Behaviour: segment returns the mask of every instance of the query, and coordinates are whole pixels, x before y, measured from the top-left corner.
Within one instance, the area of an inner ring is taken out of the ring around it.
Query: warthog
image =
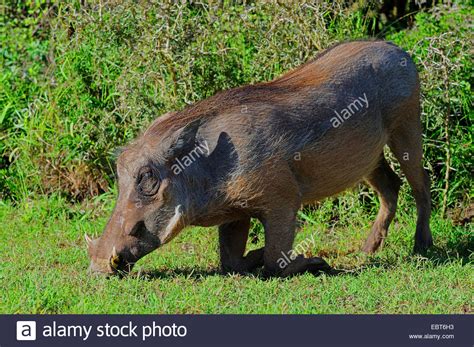
[[[187,226],[218,226],[221,267],[224,272],[247,272],[262,266],[268,275],[284,276],[305,272],[316,273],[330,269],[324,259],[295,256],[284,267],[277,261],[284,254],[290,254],[294,242],[296,214],[302,204],[311,203],[339,193],[364,179],[373,187],[380,197],[380,210],[362,250],[375,252],[383,243],[396,210],[400,181],[384,158],[383,149],[387,144],[398,160],[416,199],[418,217],[414,245],[416,251],[422,251],[433,244],[429,226],[430,210],[429,178],[422,166],[422,150],[419,82],[415,66],[408,54],[391,43],[380,41],[356,41],[337,45],[321,53],[313,60],[270,82],[254,84],[224,91],[179,111],[166,114],[154,121],[144,133],[124,149],[117,161],[119,193],[115,208],[102,236],[95,241],[87,237],[91,271],[109,274],[128,272],[139,259],[172,239]],[[261,221],[265,231],[265,247],[245,253],[251,217]]]

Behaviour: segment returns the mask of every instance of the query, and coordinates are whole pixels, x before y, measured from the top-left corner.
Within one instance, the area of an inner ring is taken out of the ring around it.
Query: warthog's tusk
[[[86,234],[88,233],[85,233],[84,236],[85,240],[87,244],[87,246],[90,246],[91,245],[93,240]]]
[[[116,250],[116,249],[115,245],[112,250],[112,256],[110,262],[112,268],[117,269],[117,268],[119,264],[119,257]]]

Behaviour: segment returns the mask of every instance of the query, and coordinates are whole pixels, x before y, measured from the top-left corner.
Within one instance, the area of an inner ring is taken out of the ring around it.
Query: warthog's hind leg
[[[220,225],[219,230],[220,255],[221,265],[221,269],[223,273],[231,273],[229,272],[242,273],[249,272],[259,267],[263,266],[263,256],[264,252],[263,248],[251,251],[245,256],[244,256],[250,225],[250,218],[246,218],[241,220]]]
[[[422,134],[421,123],[419,113],[419,105],[416,104],[411,111],[411,119],[401,122],[397,128],[392,132],[389,145],[395,156],[400,163],[401,169],[405,174],[408,182],[412,189],[412,193],[415,198],[418,216],[416,228],[414,248],[415,252],[423,252],[433,245],[432,235],[430,229],[429,222],[431,210],[430,183],[429,177],[422,165]]]
[[[401,183],[401,181],[398,176],[394,173],[385,159],[382,154],[378,167],[365,179],[378,194],[380,201],[380,208],[376,219],[372,227],[370,234],[366,240],[362,250],[367,253],[373,253],[383,246],[384,241],[387,236],[389,226],[393,219],[394,218],[397,206],[398,194]]]

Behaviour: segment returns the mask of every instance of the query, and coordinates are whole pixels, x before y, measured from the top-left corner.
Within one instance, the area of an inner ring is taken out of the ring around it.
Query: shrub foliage
[[[0,197],[17,200],[33,195],[59,191],[73,199],[80,199],[107,191],[113,183],[113,158],[115,148],[129,141],[159,115],[212,95],[220,90],[271,79],[310,59],[319,51],[339,41],[367,37],[380,22],[373,14],[377,4],[340,1],[305,1],[297,3],[257,2],[246,3],[146,1],[57,2],[28,0],[7,5],[2,15],[2,67],[0,97]],[[448,6],[440,5],[416,14],[413,27],[399,31],[390,24],[379,30],[379,36],[393,41],[411,53],[419,68],[422,80],[426,164],[432,175],[434,200],[442,210],[468,202],[472,184],[470,175],[473,171],[471,91],[472,63],[469,54],[472,49],[472,10],[461,2]]]

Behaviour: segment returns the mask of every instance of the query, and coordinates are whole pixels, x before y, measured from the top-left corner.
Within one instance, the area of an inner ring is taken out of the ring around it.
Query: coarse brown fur
[[[319,54],[315,59],[272,81],[228,90],[178,111],[160,117],[120,155],[117,165],[119,180],[119,195],[114,212],[101,238],[94,241],[88,239],[92,270],[96,272],[113,273],[128,271],[139,258],[171,240],[187,225],[219,226],[221,264],[223,271],[246,272],[263,265],[268,274],[285,276],[308,271],[314,273],[330,270],[329,265],[320,258],[308,258],[292,253],[297,211],[302,204],[317,201],[336,194],[365,179],[379,195],[381,202],[380,210],[363,248],[367,252],[375,252],[383,243],[396,210],[400,180],[383,157],[383,147],[388,145],[398,160],[413,190],[418,212],[414,249],[421,252],[433,244],[429,227],[430,205],[429,179],[422,165],[419,80],[415,67],[410,57],[395,45],[381,41],[356,41],[338,45]],[[263,223],[265,231],[265,247],[245,254],[245,250],[251,218],[257,218]],[[291,261],[284,264],[280,259],[289,253]]]

